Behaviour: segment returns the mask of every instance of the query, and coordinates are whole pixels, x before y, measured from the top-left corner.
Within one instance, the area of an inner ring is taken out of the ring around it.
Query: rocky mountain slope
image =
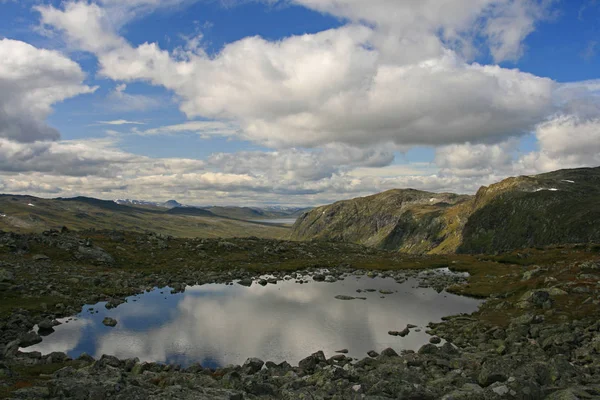
[[[513,177],[480,189],[474,197],[447,193],[439,194],[408,189],[402,190],[393,190],[367,197],[338,202],[331,205],[319,207],[301,216],[293,227],[292,238],[298,240],[323,240],[353,242],[384,249],[397,250],[412,253],[496,253],[520,248],[556,244],[600,241],[600,167],[564,170],[533,176]]]

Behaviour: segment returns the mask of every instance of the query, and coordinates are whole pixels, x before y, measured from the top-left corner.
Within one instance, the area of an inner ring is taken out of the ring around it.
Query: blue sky
[[[320,204],[398,187],[413,187],[422,190],[468,192],[507,176],[600,164],[600,34],[600,1],[483,0],[395,1],[381,0],[284,0],[244,1],[172,0],[0,1],[0,87],[7,96],[0,100],[0,179],[0,191],[52,197],[84,194],[104,198],[176,199],[192,204]]]

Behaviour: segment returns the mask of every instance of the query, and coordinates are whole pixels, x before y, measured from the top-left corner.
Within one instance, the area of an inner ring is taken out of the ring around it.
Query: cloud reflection
[[[209,366],[243,363],[247,357],[256,357],[277,362],[286,361],[293,363],[318,350],[324,350],[329,357],[337,349],[348,348],[351,356],[362,358],[370,349],[380,350],[386,347],[416,349],[429,340],[425,332],[413,332],[404,339],[387,335],[388,330],[401,330],[409,323],[424,327],[428,322],[439,320],[443,315],[475,311],[480,301],[443,293],[439,294],[432,289],[414,288],[414,280],[400,285],[389,279],[350,278],[334,283],[312,283],[301,285],[289,281],[263,287],[258,285],[250,287],[218,285],[204,285],[191,288],[182,294],[170,295],[166,289],[162,295],[157,291],[140,296],[137,301],[124,304],[113,310],[86,316],[92,329],[86,329],[86,334],[95,336],[85,346],[77,345],[81,338],[81,329],[77,337],[75,324],[68,327],[68,334],[61,326],[38,346],[38,351],[76,349],[99,357],[103,354],[110,354],[121,358],[136,357],[146,361],[171,362],[187,365],[196,362]],[[107,314],[119,320],[117,327],[110,329],[102,326],[98,323]],[[383,296],[379,292],[357,294],[356,290],[367,288],[393,290],[394,294]],[[337,294],[365,296],[367,300],[342,301],[334,298]]]

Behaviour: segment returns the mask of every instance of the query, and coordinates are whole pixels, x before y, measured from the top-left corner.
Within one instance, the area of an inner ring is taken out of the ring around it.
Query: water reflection
[[[424,329],[428,322],[439,320],[442,316],[476,310],[479,301],[419,287],[412,279],[401,285],[391,279],[358,277],[350,277],[334,283],[310,283],[301,285],[288,281],[264,287],[254,284],[249,288],[241,286],[209,285],[190,287],[185,293],[172,295],[168,289],[160,289],[130,298],[128,302],[112,310],[106,310],[103,303],[93,306],[91,313],[86,306],[76,320],[56,327],[56,332],[44,338],[43,342],[25,350],[46,353],[53,351],[64,351],[74,358],[84,352],[97,357],[107,353],[121,358],[138,357],[144,361],[176,363],[187,365],[198,362],[205,366],[216,366],[243,363],[247,357],[256,357],[276,362],[287,361],[293,364],[315,351],[324,350],[327,356],[333,355],[335,350],[347,348],[350,356],[361,358],[370,350],[391,347],[397,349],[416,349],[429,341]],[[405,338],[389,336],[388,330],[401,330],[409,323],[418,325],[423,331],[413,331]],[[104,327],[101,322],[106,315],[119,321],[115,328]],[[359,296],[368,298],[345,301],[334,299],[336,295]],[[378,291],[357,293],[357,289],[375,289]],[[378,290],[394,292],[384,296]]]

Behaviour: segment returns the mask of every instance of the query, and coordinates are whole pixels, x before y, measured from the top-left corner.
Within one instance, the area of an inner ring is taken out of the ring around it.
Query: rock
[[[441,343],[442,339],[436,336],[434,336],[430,338],[429,341],[432,344],[437,344]]]
[[[439,352],[439,348],[433,344],[429,343],[422,346],[418,351],[419,354],[435,354]]]
[[[32,260],[37,261],[38,261],[51,260],[49,259],[51,258],[44,254],[37,254],[32,256]]]
[[[264,279],[260,279],[258,282],[258,284],[260,284],[262,286],[266,286],[268,283],[268,281]]]
[[[38,328],[39,332],[38,333],[42,335],[47,334],[54,332],[54,327],[60,325],[61,323],[56,320],[52,320],[47,318],[38,323]]]
[[[262,369],[262,368],[265,363],[261,360],[257,358],[248,358],[245,363],[244,363],[242,368],[246,374],[254,374]]]
[[[314,281],[321,282],[325,281],[326,278],[325,275],[319,274],[315,275],[314,274],[313,279]]]
[[[352,300],[356,299],[355,297],[343,295],[339,295],[335,296],[336,299],[343,300]]]
[[[399,356],[397,352],[393,349],[391,348],[387,348],[383,350],[380,355],[382,357],[397,357]]]
[[[498,395],[501,396],[503,396],[509,393],[510,389],[505,385],[502,385],[492,388],[492,391]]]
[[[42,342],[42,337],[36,333],[34,332],[29,332],[20,337],[19,346],[23,348],[29,347],[39,343]]]
[[[496,382],[506,382],[510,375],[514,370],[514,366],[510,363],[506,362],[502,359],[491,359],[483,363],[478,376],[478,382],[481,386],[486,387]]]
[[[307,372],[313,372],[318,364],[327,362],[325,356],[321,350],[307,357],[299,362],[299,368]]]
[[[337,353],[347,354],[349,352],[348,349],[343,349],[335,351]]]
[[[371,350],[367,352],[367,355],[372,358],[375,358],[379,356],[379,353],[375,352],[377,351]]]
[[[237,282],[238,284],[246,287],[250,287],[252,285],[253,281],[250,279],[242,279]]]
[[[105,326],[113,327],[117,325],[117,321],[114,319],[110,317],[105,317],[102,322]]]
[[[394,293],[393,291],[385,290],[380,290],[379,293],[385,295],[389,295]]]
[[[14,279],[14,274],[10,271],[6,269],[0,268],[0,282],[12,282]]]
[[[93,262],[101,264],[112,265],[115,263],[114,258],[100,247],[84,246],[79,246],[76,253],[75,257],[80,260],[84,260]]]

